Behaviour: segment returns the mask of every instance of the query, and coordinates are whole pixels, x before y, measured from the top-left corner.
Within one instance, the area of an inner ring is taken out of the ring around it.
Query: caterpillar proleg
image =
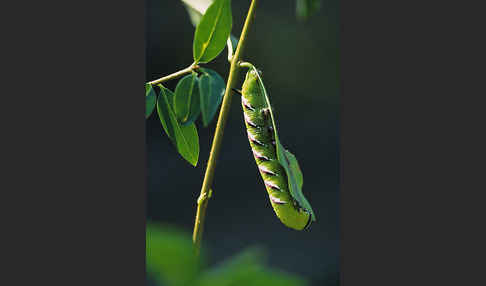
[[[308,207],[304,206],[294,197],[289,185],[287,170],[279,161],[277,154],[276,136],[278,136],[274,127],[273,115],[271,113],[271,109],[263,87],[259,81],[259,75],[254,67],[247,72],[246,77],[241,90],[241,101],[246,129],[251,149],[268,194],[272,206],[277,216],[285,226],[298,230],[302,230],[309,226],[314,217],[313,213],[304,197],[304,199]],[[288,165],[292,164],[286,159]]]

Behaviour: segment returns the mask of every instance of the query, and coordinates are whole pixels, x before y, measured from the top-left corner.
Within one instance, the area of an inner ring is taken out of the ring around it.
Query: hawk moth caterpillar
[[[275,134],[270,113],[270,107],[265,97],[264,92],[258,81],[258,75],[256,69],[252,68],[247,73],[241,91],[233,89],[240,94],[244,120],[251,149],[269,197],[272,206],[277,216],[284,225],[293,229],[302,230],[308,227],[312,221],[312,217],[309,211],[302,207],[293,197],[289,191],[289,184],[286,171],[278,160],[276,149]]]

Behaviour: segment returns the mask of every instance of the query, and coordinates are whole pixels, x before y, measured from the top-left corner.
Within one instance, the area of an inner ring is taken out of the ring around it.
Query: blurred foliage
[[[190,236],[173,228],[166,226],[152,224],[148,224],[146,231],[146,271],[152,275],[150,276],[163,285],[171,286],[188,285],[193,285],[196,276],[200,270],[200,266],[197,259],[194,255]]]
[[[195,255],[190,235],[168,226],[148,223],[146,233],[146,267],[148,274],[158,285],[175,286],[195,285],[200,286],[245,286],[249,285],[264,286],[306,286],[308,282],[297,276],[273,269],[265,265],[266,257],[263,250],[257,247],[250,247],[216,266],[209,268],[204,266],[205,256],[203,251],[199,261]]]
[[[191,23],[195,26],[197,26],[200,21],[202,17],[202,16],[213,1],[214,0],[181,0],[182,2],[185,6],[187,10],[190,17]]]
[[[194,26],[198,24],[202,16],[213,0],[181,0],[185,6],[188,12],[190,19]],[[320,9],[321,5],[321,0],[296,0],[296,15],[299,20],[308,20],[308,18],[312,16]]]
[[[320,8],[320,0],[297,0],[296,3],[296,14],[298,19],[302,21],[307,20],[316,13]]]

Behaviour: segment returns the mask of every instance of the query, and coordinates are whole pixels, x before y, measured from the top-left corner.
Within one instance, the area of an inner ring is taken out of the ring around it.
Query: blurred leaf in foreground
[[[216,267],[201,274],[198,286],[244,286],[248,285],[257,286],[303,286],[308,285],[306,281],[296,276],[267,268],[264,264],[266,260],[265,256],[261,249],[253,247],[247,249]]]
[[[216,266],[209,269],[202,269],[204,264],[195,257],[191,236],[165,225],[158,225],[148,222],[146,234],[146,267],[148,274],[158,285],[171,286],[184,286],[188,285],[203,286],[308,286],[307,281],[297,276],[266,267],[266,256],[263,250],[257,247],[250,247]],[[201,254],[202,262],[205,256]]]
[[[193,283],[199,271],[200,266],[197,258],[194,254],[192,241],[189,235],[169,227],[148,223],[146,230],[146,268],[148,273],[159,283],[169,286],[194,285]]]

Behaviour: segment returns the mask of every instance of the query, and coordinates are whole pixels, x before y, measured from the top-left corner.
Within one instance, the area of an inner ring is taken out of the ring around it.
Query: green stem
[[[231,98],[230,94],[236,82],[239,71],[239,66],[238,64],[245,46],[248,31],[254,17],[257,0],[252,0],[242,31],[236,51],[232,58],[228,79],[222,104],[218,119],[214,137],[202,187],[199,201],[198,199],[197,209],[193,233],[193,243],[194,243],[197,255],[199,254],[203,231],[206,211],[208,203],[209,191],[213,181],[215,171],[216,161],[218,157],[223,137],[224,129],[229,112],[231,103]]]
[[[147,83],[154,85],[167,81],[174,79],[186,74],[191,73],[191,72],[200,68],[198,65],[193,63],[188,67],[177,72],[173,73],[169,75]]]

